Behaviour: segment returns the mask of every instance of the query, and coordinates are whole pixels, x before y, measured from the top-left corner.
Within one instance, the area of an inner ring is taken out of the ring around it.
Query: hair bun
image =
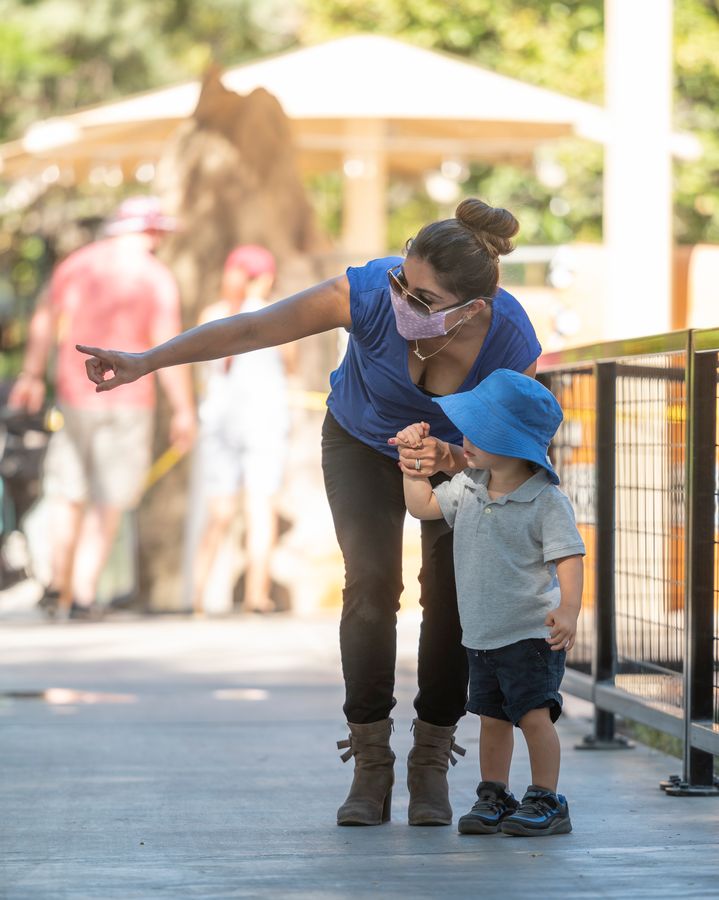
[[[495,258],[510,253],[515,248],[510,239],[519,231],[519,223],[512,213],[505,209],[492,207],[477,198],[467,198],[458,205],[455,214],[457,221],[473,233],[480,245],[484,247],[489,254]]]

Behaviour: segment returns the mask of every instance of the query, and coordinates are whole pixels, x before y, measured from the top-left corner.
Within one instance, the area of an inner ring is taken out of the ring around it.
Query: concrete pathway
[[[575,752],[572,747],[589,730],[589,706],[571,697],[560,727],[564,751],[562,786],[570,801],[574,830],[572,835],[529,839],[459,836],[454,828],[409,828],[406,824],[405,758],[410,745],[417,619],[413,612],[401,616],[395,745],[398,763],[392,823],[376,828],[341,829],[333,821],[351,778],[351,764],[342,766],[334,742],[346,736],[341,706],[336,614],[305,621],[288,617],[244,617],[221,621],[151,619],[79,624],[8,621],[2,629],[0,896],[4,900],[133,900],[137,898],[490,898],[634,898],[717,897],[719,893],[719,800],[670,798],[658,789],[659,780],[679,770],[679,762],[646,748],[614,753]],[[469,716],[462,721],[457,739],[469,752],[450,775],[456,817],[472,805],[477,777],[477,722]],[[520,795],[529,782],[527,755],[519,736],[512,788]]]

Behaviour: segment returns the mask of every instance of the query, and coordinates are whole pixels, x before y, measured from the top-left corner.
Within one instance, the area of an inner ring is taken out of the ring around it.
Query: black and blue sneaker
[[[539,836],[568,833],[572,830],[567,801],[564,796],[534,785],[530,785],[517,810],[503,820],[501,824],[502,833],[513,836]]]
[[[458,831],[462,834],[492,834],[500,831],[501,822],[518,808],[518,802],[511,792],[507,791],[505,784],[500,782],[482,781],[477,788],[478,799],[469,812],[461,817],[458,822]]]

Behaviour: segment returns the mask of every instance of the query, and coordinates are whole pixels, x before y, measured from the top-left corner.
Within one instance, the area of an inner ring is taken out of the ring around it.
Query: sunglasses
[[[444,313],[463,308],[480,299],[490,302],[492,298],[484,297],[479,297],[450,306],[439,309],[433,307],[410,292],[407,287],[401,265],[389,268],[387,274],[391,290],[404,301],[420,316],[428,317],[434,313],[440,312]]]

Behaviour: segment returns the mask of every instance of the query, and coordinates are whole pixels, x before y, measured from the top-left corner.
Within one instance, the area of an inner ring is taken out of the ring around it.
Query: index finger
[[[102,359],[106,357],[108,351],[104,350],[101,348],[93,347],[85,345],[76,344],[75,349],[80,352],[87,355],[94,356]]]

